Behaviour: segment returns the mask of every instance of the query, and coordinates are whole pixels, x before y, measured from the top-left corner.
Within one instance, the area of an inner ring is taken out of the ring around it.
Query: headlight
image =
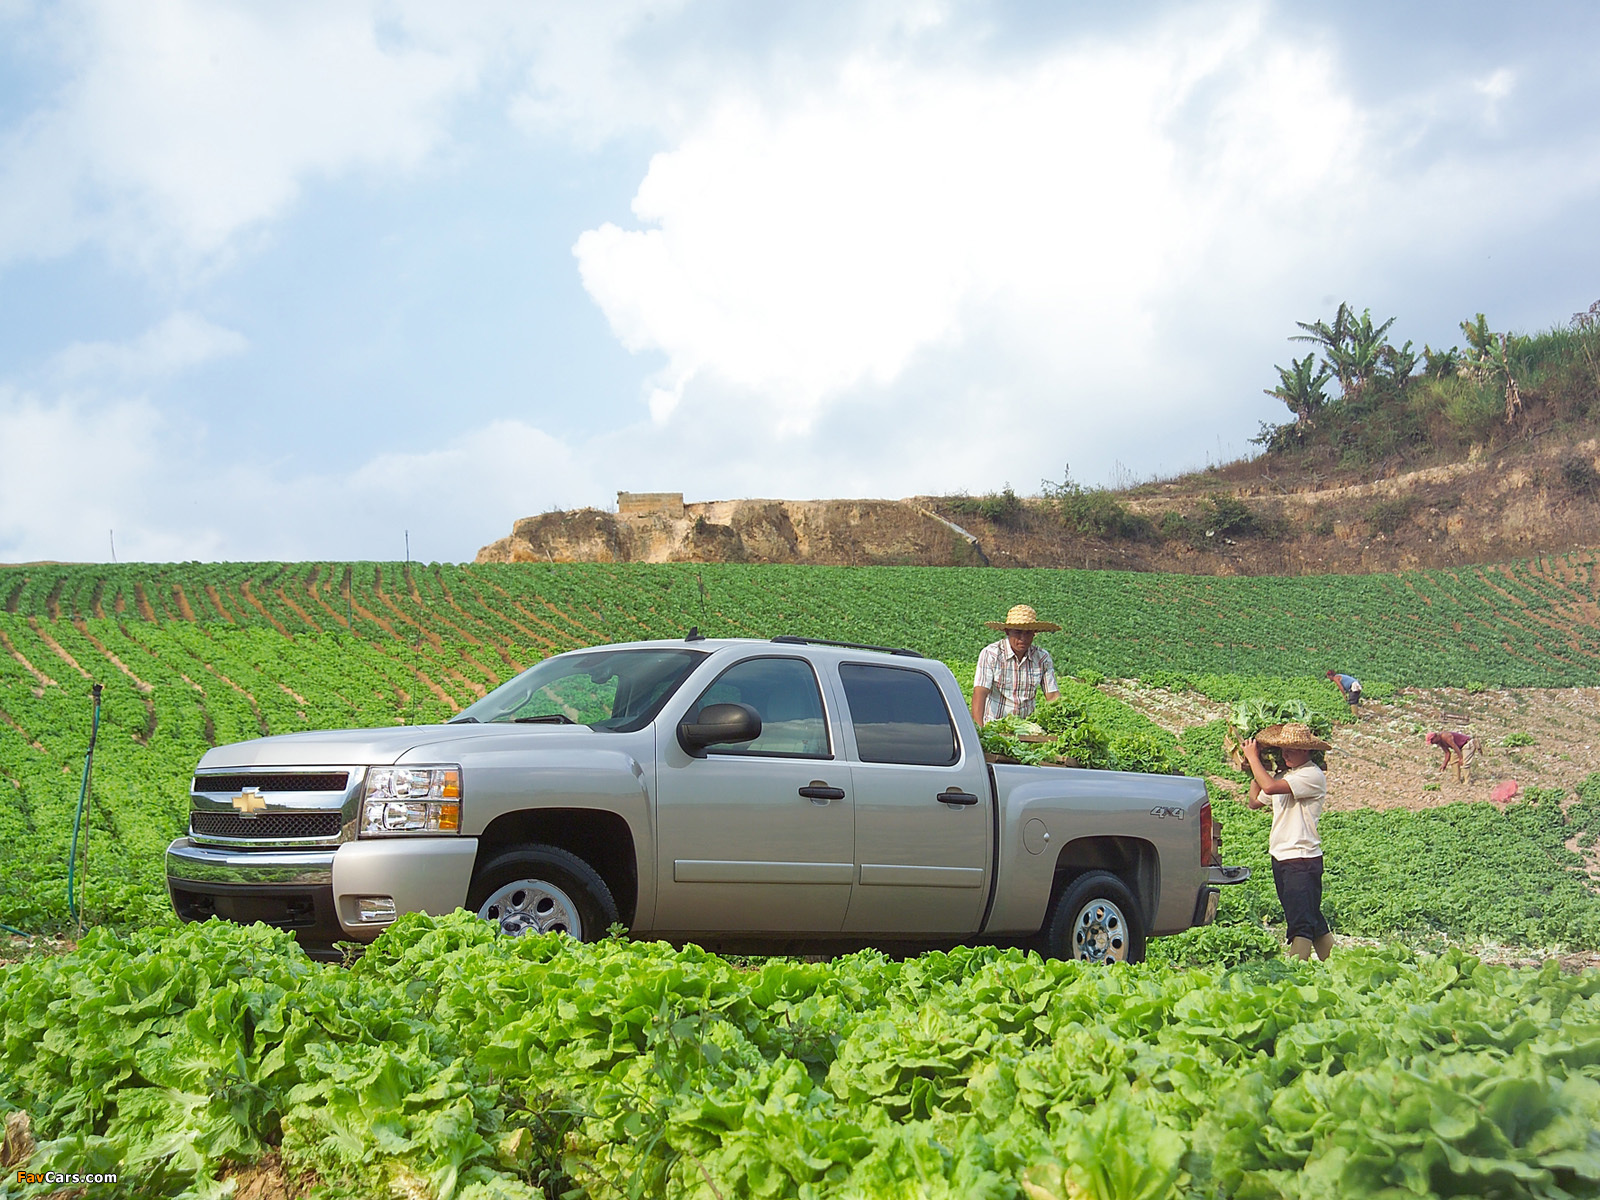
[[[459,766],[370,768],[365,779],[359,834],[365,836],[408,834],[458,833],[460,829],[461,773]]]

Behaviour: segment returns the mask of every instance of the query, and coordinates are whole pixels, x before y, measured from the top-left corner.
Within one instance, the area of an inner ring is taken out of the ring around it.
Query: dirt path
[[[1463,800],[1488,800],[1495,785],[1512,779],[1522,787],[1571,789],[1600,767],[1600,688],[1487,690],[1473,693],[1460,689],[1400,689],[1391,703],[1368,703],[1355,723],[1337,725],[1331,741],[1328,811],[1367,807],[1420,809]],[[1109,683],[1102,688],[1173,732],[1227,716],[1228,707],[1195,694]],[[1434,730],[1459,730],[1479,736],[1487,752],[1460,781],[1438,769],[1444,755],[1425,744],[1424,734]],[[1532,743],[1515,749],[1504,746],[1511,735],[1526,735]]]

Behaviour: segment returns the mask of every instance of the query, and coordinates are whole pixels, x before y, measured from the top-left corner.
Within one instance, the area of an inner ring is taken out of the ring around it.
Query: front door
[[[839,671],[858,759],[850,766],[856,805],[857,874],[844,931],[865,934],[965,935],[978,931],[987,894],[993,820],[992,799],[985,762],[965,756],[943,692],[931,675],[912,667],[841,663]]]
[[[672,727],[657,727],[658,898],[655,929],[675,932],[838,933],[849,905],[854,864],[854,810],[849,766],[835,752],[833,733],[815,672],[805,659],[765,655],[732,665],[688,708],[691,716],[708,704],[749,703],[762,718],[762,733],[754,742],[709,747],[703,759],[691,756],[678,744]]]

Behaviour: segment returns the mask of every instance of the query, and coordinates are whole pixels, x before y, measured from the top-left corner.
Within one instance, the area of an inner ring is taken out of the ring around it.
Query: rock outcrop
[[[970,534],[912,502],[880,500],[789,501],[757,499],[684,504],[677,494],[640,495],[623,493],[616,514],[593,509],[547,513],[515,521],[511,535],[479,550],[475,562],[731,562],[848,565],[982,565],[984,553]]]

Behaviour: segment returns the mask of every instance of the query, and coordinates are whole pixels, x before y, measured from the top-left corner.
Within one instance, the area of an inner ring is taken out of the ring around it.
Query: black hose
[[[75,869],[82,819],[89,787],[93,754],[97,737],[101,706],[102,684],[96,683],[92,685],[93,705],[93,714],[91,734],[86,755],[68,862],[68,895],[69,913],[74,921],[78,921],[78,912],[74,897],[75,885]]]

